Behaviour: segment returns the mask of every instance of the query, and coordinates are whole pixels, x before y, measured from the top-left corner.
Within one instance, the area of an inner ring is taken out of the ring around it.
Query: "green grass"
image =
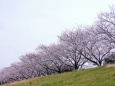
[[[26,80],[22,81],[9,84],[5,85],[1,85],[4,86],[115,86],[115,68],[98,67],[97,68],[93,68],[84,70],[75,71],[61,74],[54,75],[48,76],[37,78]]]

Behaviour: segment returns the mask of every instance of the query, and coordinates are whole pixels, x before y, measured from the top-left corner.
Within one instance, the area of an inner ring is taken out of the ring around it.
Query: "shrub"
[[[104,59],[106,65],[107,64],[114,64],[115,62],[115,53],[111,53],[113,54],[109,54],[111,55],[109,56],[108,57]]]

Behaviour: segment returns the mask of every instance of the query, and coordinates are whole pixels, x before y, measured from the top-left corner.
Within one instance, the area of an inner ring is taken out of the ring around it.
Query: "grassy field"
[[[22,81],[9,84],[5,85],[1,85],[4,86],[115,86],[115,68],[111,67],[112,68],[100,67],[96,67],[98,68],[94,68],[83,70],[76,71],[60,74],[48,76],[37,78],[26,80]]]

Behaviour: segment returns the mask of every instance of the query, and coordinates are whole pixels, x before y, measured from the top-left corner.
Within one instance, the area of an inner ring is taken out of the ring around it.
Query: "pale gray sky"
[[[66,29],[72,29],[74,26],[82,24],[82,25],[86,24],[91,24],[97,16],[98,13],[100,13],[100,11],[104,11],[108,10],[108,5],[113,5],[115,2],[115,0],[0,0],[0,69],[4,67],[8,66],[12,63],[18,61],[18,58],[22,55],[29,52],[33,52],[38,45],[41,44],[49,44],[55,42],[57,42],[57,35],[60,35],[62,31],[63,31]]]

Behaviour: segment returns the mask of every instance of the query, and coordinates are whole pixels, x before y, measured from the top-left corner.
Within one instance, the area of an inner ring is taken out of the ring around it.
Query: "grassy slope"
[[[115,68],[109,68],[101,67],[97,67],[99,68],[95,68],[83,70],[76,71],[60,74],[54,75],[42,77],[33,79],[31,79],[19,82],[12,83],[7,85],[2,85],[5,86],[115,86]]]

